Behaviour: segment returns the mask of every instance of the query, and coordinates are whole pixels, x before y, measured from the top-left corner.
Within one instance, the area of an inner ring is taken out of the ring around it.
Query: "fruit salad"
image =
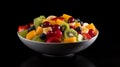
[[[22,25],[18,27],[18,34],[24,38],[28,39],[29,40],[40,42],[52,43],[53,42],[61,43],[62,42],[80,42],[85,40],[89,40],[95,36],[96,36],[98,32],[94,24],[93,23],[89,23],[80,21],[80,19],[76,19],[72,16],[67,14],[64,14],[60,16],[49,15],[48,17],[43,16],[45,15],[40,15],[40,16],[33,19],[33,23],[25,24],[27,25]]]

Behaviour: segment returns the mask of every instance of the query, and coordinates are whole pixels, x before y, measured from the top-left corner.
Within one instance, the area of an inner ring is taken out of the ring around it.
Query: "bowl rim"
[[[18,37],[24,40],[36,43],[43,44],[71,44],[72,43],[72,44],[76,43],[80,43],[92,40],[93,39],[99,35],[99,32],[97,28],[97,32],[98,32],[96,36],[93,37],[89,40],[84,40],[79,42],[63,42],[59,43],[55,42],[50,43],[42,42],[33,41],[25,38],[19,35],[18,31],[17,33]]]

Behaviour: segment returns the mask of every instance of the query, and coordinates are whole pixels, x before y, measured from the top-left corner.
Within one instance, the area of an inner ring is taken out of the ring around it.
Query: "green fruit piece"
[[[40,36],[38,35],[36,36],[32,39],[34,41],[41,42]]]
[[[65,29],[64,36],[65,38],[74,37],[75,36],[76,38],[78,34],[77,31],[76,31],[73,29],[67,29],[66,31]]]
[[[24,30],[20,32],[19,31],[19,35],[25,38],[28,32],[28,30]]]
[[[61,26],[61,31],[66,31],[64,30],[70,29],[69,24],[65,22],[63,22],[59,25]]]
[[[79,34],[78,33],[77,40],[79,42],[81,42],[83,39],[83,35]]]
[[[45,16],[41,15],[41,16],[34,19],[33,21],[36,28],[40,25],[45,18]]]

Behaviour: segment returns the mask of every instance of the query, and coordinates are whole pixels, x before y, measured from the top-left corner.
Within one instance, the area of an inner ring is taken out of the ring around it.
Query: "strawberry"
[[[90,40],[92,38],[91,35],[88,34],[88,33],[84,33],[82,34],[85,40]]]

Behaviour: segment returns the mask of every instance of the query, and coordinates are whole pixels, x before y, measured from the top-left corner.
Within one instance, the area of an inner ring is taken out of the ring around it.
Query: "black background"
[[[89,0],[90,1],[84,0],[45,0],[43,1],[39,0],[35,0],[33,1],[17,1],[15,5],[16,5],[15,10],[15,14],[16,30],[17,32],[17,27],[20,25],[26,24],[33,21],[33,17],[34,18],[40,15],[44,15],[46,16],[51,15],[55,15],[59,16],[63,14],[64,13],[69,14],[75,17],[75,18],[79,18],[84,21],[87,21],[88,23],[93,22],[98,29],[100,33],[97,39],[90,47],[85,50],[78,53],[77,52],[77,56],[81,56],[86,58],[90,61],[97,67],[120,67],[120,54],[119,56],[120,51],[119,47],[119,43],[117,43],[116,37],[118,37],[119,36],[118,31],[117,25],[113,19],[114,17],[116,20],[116,12],[111,11],[116,9],[110,4],[113,4],[114,2],[111,3],[109,0],[109,2],[105,2],[101,0],[95,0],[97,1]],[[66,64],[66,66],[68,65],[72,66],[71,64],[73,64],[73,66],[74,67],[79,67],[79,64],[76,64],[72,62],[74,62],[79,63],[68,58],[67,61],[65,59],[59,60],[53,57],[51,62],[51,58],[45,58],[37,53],[33,51],[27,47],[18,39],[17,34],[16,37],[16,67],[20,67],[20,65],[25,64],[26,64],[26,66],[22,65],[24,66],[22,67],[28,67],[27,65],[29,65],[29,64],[25,62],[29,61],[32,65],[29,66],[30,67],[39,67],[41,62],[41,61],[36,60],[34,64],[34,62],[32,62],[34,57],[34,59],[36,58],[43,61],[47,63],[41,63],[43,64],[43,67],[45,67],[44,65],[50,65],[54,67],[56,65],[59,66],[59,65],[63,66]],[[35,66],[31,66],[34,65],[37,65]],[[72,61],[70,62],[69,60],[70,60]],[[51,63],[55,63],[55,65],[54,64]],[[88,67],[90,66],[85,66]],[[81,60],[80,62],[82,62]],[[67,63],[65,62],[69,62]]]

